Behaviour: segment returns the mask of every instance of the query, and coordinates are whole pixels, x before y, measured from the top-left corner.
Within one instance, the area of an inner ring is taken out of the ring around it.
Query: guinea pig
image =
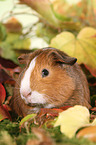
[[[21,55],[18,59],[21,64],[25,64],[26,65],[22,72],[20,74],[15,87],[14,91],[14,95],[12,98],[11,105],[13,109],[17,114],[21,116],[25,116],[32,113],[36,113],[39,112],[40,108],[58,108],[64,106],[68,106],[81,105],[90,108],[90,97],[88,85],[86,78],[83,72],[78,64],[76,63],[77,59],[69,56],[63,52],[57,49],[48,47],[41,49],[37,50],[32,53],[26,54]]]

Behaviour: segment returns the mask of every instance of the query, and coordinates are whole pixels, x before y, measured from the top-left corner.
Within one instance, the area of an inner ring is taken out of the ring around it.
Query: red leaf
[[[0,57],[0,83],[7,83],[13,85],[15,84],[15,80],[13,78],[13,74],[16,73],[20,73],[20,67],[17,67],[19,66],[12,61],[11,60]]]
[[[73,106],[64,106],[59,108],[63,110],[63,111]]]
[[[41,108],[40,112],[38,116],[39,117],[43,117],[41,116],[47,115],[47,117],[50,116],[54,116],[54,117],[59,115],[57,114],[61,112],[64,110],[59,109],[58,111],[54,109],[45,108]]]
[[[96,68],[92,69],[92,68],[89,67],[91,66],[86,65],[86,67],[95,78],[96,76]]]
[[[51,116],[55,117],[59,115],[59,113],[69,108],[70,107],[72,106],[63,106],[65,107],[55,108],[50,109],[48,108],[41,108],[40,112],[38,116],[38,117],[42,117],[42,116],[46,115],[46,117]]]
[[[57,108],[51,108],[53,109],[47,108],[41,108],[41,109],[38,115],[37,114],[36,122],[40,125],[38,126],[42,126],[46,121],[46,124],[48,120],[48,123],[50,119],[50,121],[55,120],[53,119],[59,115],[59,113],[60,113],[65,110],[69,108],[70,107],[72,106],[63,106],[65,107]],[[49,123],[49,125],[47,123],[48,126],[52,126],[53,125]]]
[[[14,84],[15,83],[14,79],[7,74],[7,72],[6,72],[2,69],[0,69],[0,83],[5,83],[5,82],[9,84],[10,82],[10,84]]]
[[[96,75],[92,74],[91,73],[91,72],[87,65],[83,64],[80,65],[87,77],[89,85],[92,86],[96,86],[96,78],[94,76]]]
[[[2,105],[4,103],[6,95],[6,93],[5,89],[1,83],[0,84],[0,105]]]
[[[94,107],[89,110],[94,111],[96,112],[96,107]]]
[[[12,69],[18,66],[17,64],[16,64],[12,61],[11,60],[0,57],[0,63],[3,67],[7,68],[11,68]]]
[[[1,107],[0,105],[0,121],[1,121],[7,118],[11,120],[12,120],[10,115],[6,107],[6,105],[2,105]]]

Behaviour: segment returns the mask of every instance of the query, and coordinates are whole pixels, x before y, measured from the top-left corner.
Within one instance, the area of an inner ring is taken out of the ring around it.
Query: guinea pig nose
[[[30,96],[31,95],[31,91],[29,92],[23,92],[22,95],[26,98]]]

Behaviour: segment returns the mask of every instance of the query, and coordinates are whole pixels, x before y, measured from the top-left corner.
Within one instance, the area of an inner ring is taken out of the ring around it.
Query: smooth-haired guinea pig
[[[73,106],[77,104],[79,104],[87,107],[90,108],[90,98],[87,80],[79,65],[76,63],[77,59],[75,58],[69,57],[68,55],[61,51],[57,49],[47,47],[49,48],[45,48],[38,50],[34,51],[33,53],[25,54],[21,55],[18,59],[21,64],[26,64],[26,66],[20,74],[18,79],[15,88],[14,92],[14,96],[12,98],[12,107],[18,115],[25,116],[28,114],[33,113],[37,113],[40,109],[41,108],[50,108],[66,106],[66,105]]]

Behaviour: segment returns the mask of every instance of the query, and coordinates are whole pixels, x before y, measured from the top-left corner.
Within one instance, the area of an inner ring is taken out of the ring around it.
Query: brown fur
[[[86,78],[84,74],[79,66],[76,62],[76,59],[68,56],[63,52],[53,48],[48,48],[44,49],[41,49],[29,54],[22,55],[19,59],[20,63],[26,63],[26,67],[20,75],[18,81],[20,85],[20,83],[22,78],[23,78],[25,70],[27,69],[29,65],[31,60],[36,56],[37,56],[36,63],[35,67],[31,74],[30,83],[31,81],[31,86],[30,86],[33,91],[35,90],[42,94],[45,94],[45,96],[43,97],[47,98],[49,104],[54,104],[56,108],[57,107],[60,107],[66,105],[70,105],[72,106],[78,104],[85,106],[89,108],[90,106],[90,99],[88,85]],[[21,99],[19,91],[18,92],[16,88],[19,88],[19,86],[17,82],[14,92],[14,96],[12,99],[11,103],[13,108],[18,115],[24,116],[33,112],[32,110],[33,108],[26,105],[22,99]],[[46,77],[42,78],[41,73],[44,68],[49,70],[49,75]]]

